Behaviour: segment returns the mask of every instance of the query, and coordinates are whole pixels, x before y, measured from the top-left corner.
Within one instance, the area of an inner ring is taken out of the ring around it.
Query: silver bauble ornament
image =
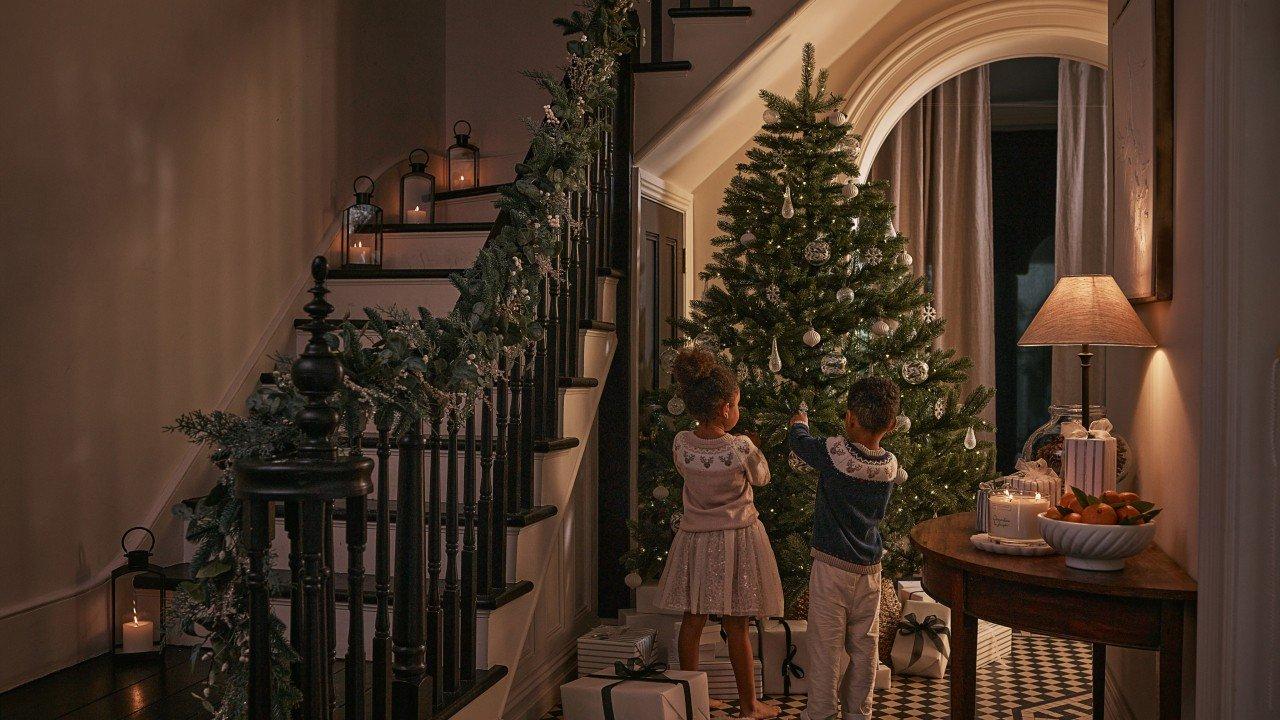
[[[907,251],[902,251],[897,258],[898,264],[909,267],[913,264],[913,258]]]
[[[821,240],[816,240],[807,244],[804,250],[804,258],[812,265],[820,265],[828,261],[831,256],[831,249],[828,242]]]
[[[771,372],[776,373],[780,372],[782,368],[782,361],[778,349],[776,337],[772,340],[771,349],[771,353],[768,362],[768,368]]]
[[[651,493],[653,498],[660,501],[668,498],[670,494],[670,488],[664,485],[659,484],[655,485]]]
[[[899,432],[905,433],[909,432],[912,426],[912,422],[908,416],[904,414],[899,414],[896,419],[896,430]]]
[[[848,116],[840,110],[836,110],[828,115],[827,119],[829,124],[837,126],[843,125],[848,122]]]
[[[764,112],[762,116],[764,123],[769,124],[777,124],[780,120],[780,116],[778,112],[772,108],[768,108]]]
[[[660,364],[663,372],[670,373],[674,362],[678,354],[678,350],[673,347],[666,347],[660,354]]]
[[[825,375],[832,376],[841,375],[845,373],[847,369],[847,360],[844,355],[833,352],[826,355],[821,359],[820,366],[821,372]]]
[[[630,589],[638,589],[643,583],[643,579],[637,572],[630,572],[624,578],[624,582]]]
[[[795,213],[794,206],[792,202],[790,187],[788,186],[785,188],[783,202],[781,208],[781,214],[783,218],[788,219],[794,217]]]
[[[809,347],[814,347],[821,342],[821,335],[812,326],[803,334],[802,341]]]
[[[850,180],[842,187],[842,195],[846,198],[852,199],[857,197],[860,191],[856,183],[852,180]]]
[[[913,385],[917,385],[924,382],[928,379],[930,369],[928,363],[922,360],[909,360],[901,366],[901,374],[904,380]]]
[[[750,248],[758,244],[758,238],[753,232],[747,231],[742,234],[739,239],[740,243],[745,247]]]
[[[709,331],[704,331],[695,336],[694,343],[702,348],[714,353],[718,353],[722,349],[719,338],[713,333]]]
[[[871,328],[872,333],[878,336],[885,336],[889,334],[890,330],[889,324],[884,319],[878,319],[872,323]]]
[[[939,397],[935,402],[933,410],[936,419],[941,419],[945,414],[947,407],[947,401],[945,397]]]
[[[847,286],[841,288],[836,295],[837,300],[844,303],[850,303],[854,301],[855,297],[855,293],[853,289]]]
[[[976,434],[972,426],[967,429],[963,443],[965,448],[969,450],[975,449],[977,444]]]
[[[672,396],[667,403],[667,410],[670,415],[677,416],[683,414],[686,408],[685,403],[679,396]]]

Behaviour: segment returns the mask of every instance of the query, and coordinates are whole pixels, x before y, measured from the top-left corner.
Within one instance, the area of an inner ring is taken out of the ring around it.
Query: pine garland
[[[963,448],[967,429],[989,429],[978,416],[993,394],[987,387],[960,394],[972,362],[935,346],[946,325],[934,312],[923,278],[914,277],[905,261],[906,239],[891,230],[892,205],[885,197],[885,183],[857,183],[860,141],[837,113],[844,100],[827,89],[827,71],[815,72],[813,46],[805,45],[801,81],[793,100],[762,91],[767,119],[725,193],[714,257],[701,275],[709,287],[693,305],[690,319],[676,321],[685,338],[662,352],[665,365],[682,342],[693,342],[712,350],[738,372],[742,392],[740,430],[760,435],[774,481],[756,490],[756,504],[774,547],[789,608],[807,589],[815,478],[811,470],[791,463],[786,445],[786,422],[804,401],[814,430],[829,435],[841,434],[846,390],[857,377],[879,375],[894,379],[903,390],[902,410],[912,425],[885,438],[911,478],[896,490],[881,529],[886,538],[885,573],[889,578],[913,572],[918,563],[905,534],[920,519],[971,508],[978,482],[993,475],[990,442]],[[638,520],[632,524],[633,547],[623,564],[646,580],[659,576],[680,515],[682,481],[673,464],[671,450],[674,434],[695,424],[665,388],[643,398]],[[927,362],[926,377],[917,384],[905,380],[910,362]],[[812,327],[822,338],[812,348],[803,338]],[[769,370],[775,342],[781,370]],[[794,215],[783,212],[784,199],[790,196]]]
[[[423,308],[365,308],[368,322],[362,329],[344,321],[329,337],[347,372],[343,388],[331,401],[341,414],[340,441],[357,453],[359,436],[370,419],[397,434],[406,423],[421,419],[464,419],[482,393],[500,379],[512,359],[529,353],[544,331],[535,317],[543,290],[555,272],[563,229],[576,236],[585,231],[568,217],[569,194],[586,188],[586,169],[610,121],[619,56],[635,47],[637,36],[632,0],[594,0],[555,23],[575,39],[567,42],[568,60],[563,81],[541,74],[529,74],[550,96],[540,123],[531,123],[531,149],[512,186],[503,190],[498,205],[506,220],[468,270],[451,278],[461,296],[451,313],[438,318]],[[187,522],[186,538],[196,546],[188,580],[181,584],[166,615],[166,635],[182,632],[205,640],[194,652],[210,662],[210,674],[198,697],[216,720],[241,720],[247,713],[248,630],[246,580],[249,560],[241,544],[241,502],[234,496],[233,464],[240,459],[288,457],[300,437],[293,421],[303,401],[290,379],[288,359],[278,360],[274,384],[259,386],[248,402],[245,416],[221,411],[186,413],[167,428],[211,449],[210,459],[222,474],[209,495],[173,511]],[[272,618],[273,720],[287,720],[301,698],[289,671],[296,658],[279,619]]]

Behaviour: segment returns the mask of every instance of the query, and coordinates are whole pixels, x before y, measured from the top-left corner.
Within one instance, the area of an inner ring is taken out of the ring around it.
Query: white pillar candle
[[[415,206],[412,209],[407,211],[406,216],[407,222],[414,223],[426,223],[428,220],[428,212],[420,204]]]
[[[363,245],[363,241],[358,241],[351,249],[350,255],[352,263],[359,264],[371,264],[371,247]]]
[[[989,534],[994,537],[1008,540],[1027,541],[1042,540],[1037,518],[1039,514],[1048,510],[1050,506],[1049,500],[1045,498],[1039,493],[1018,493],[1007,490],[1001,493],[994,493],[988,498],[989,514]]]
[[[150,652],[154,650],[154,623],[148,620],[138,620],[135,615],[135,620],[123,624],[123,653],[139,653]]]

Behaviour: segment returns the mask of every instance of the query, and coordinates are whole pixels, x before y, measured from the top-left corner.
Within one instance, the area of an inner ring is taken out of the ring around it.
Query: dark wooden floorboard
[[[208,662],[197,662],[193,667],[188,650],[185,660],[168,667],[163,671],[62,716],[61,720],[116,720],[120,718],[130,717],[154,705],[163,705],[165,700],[179,696],[190,697],[190,693],[199,690],[200,684],[208,677]]]
[[[109,654],[96,657],[31,682],[0,695],[0,718],[18,718],[36,720],[59,717],[148,679],[189,658],[190,650],[186,648],[172,647],[160,658],[113,657]]]

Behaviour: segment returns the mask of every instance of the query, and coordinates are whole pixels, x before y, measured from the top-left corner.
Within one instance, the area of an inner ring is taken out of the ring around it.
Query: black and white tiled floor
[[[1092,717],[1091,672],[1091,648],[1088,644],[1023,633],[1015,633],[1012,642],[1012,653],[1009,659],[987,665],[978,671],[977,706],[979,720],[1074,720]],[[889,720],[931,720],[949,718],[949,678],[933,679],[895,675],[892,689],[876,692],[874,717]],[[806,701],[803,695],[768,698],[782,707],[782,718],[790,720],[798,719]],[[736,718],[736,713],[713,712],[713,720]],[[558,708],[545,715],[544,720],[562,718]]]

